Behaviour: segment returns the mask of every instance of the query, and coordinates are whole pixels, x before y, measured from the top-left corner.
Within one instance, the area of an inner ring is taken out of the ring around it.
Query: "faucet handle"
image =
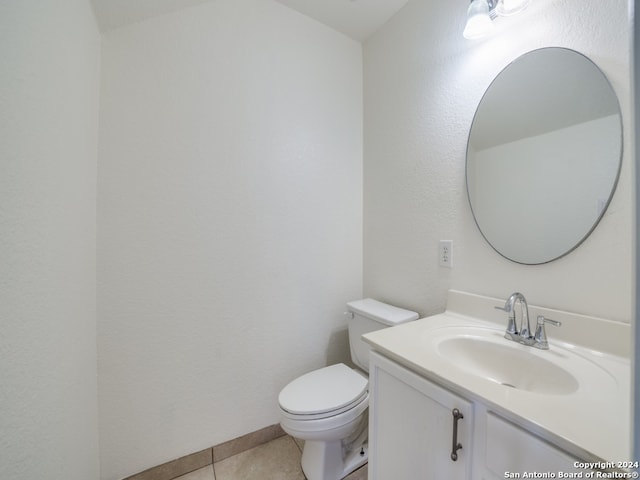
[[[505,312],[510,313],[512,310],[509,305],[510,304],[504,304],[506,305],[502,307],[500,306],[494,306],[494,309],[505,311]]]
[[[563,324],[559,321],[553,320],[545,317],[540,314],[537,318],[537,322],[536,331],[534,337],[534,347],[545,350],[549,349],[549,346],[545,328],[545,324],[548,323],[555,326],[560,326]]]

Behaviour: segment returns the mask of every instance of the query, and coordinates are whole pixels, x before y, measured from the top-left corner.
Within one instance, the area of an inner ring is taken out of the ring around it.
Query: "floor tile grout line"
[[[301,453],[303,452],[303,448],[299,445],[297,441],[296,442],[294,438],[294,442],[298,449]]]

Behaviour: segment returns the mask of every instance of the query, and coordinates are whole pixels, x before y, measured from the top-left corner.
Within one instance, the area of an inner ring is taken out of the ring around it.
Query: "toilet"
[[[359,368],[353,369],[341,363],[322,368],[303,375],[287,384],[278,395],[282,429],[292,436],[305,441],[301,462],[303,471],[308,480],[340,480],[367,462],[368,418],[368,379],[370,347],[360,337],[366,333],[412,321],[419,317],[416,313],[368,298],[347,303],[347,311],[349,340],[352,361]]]

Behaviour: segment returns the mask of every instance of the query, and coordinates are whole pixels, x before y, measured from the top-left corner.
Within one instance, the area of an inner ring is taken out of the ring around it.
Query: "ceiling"
[[[280,3],[298,11],[358,41],[363,41],[379,28],[406,4],[409,0],[275,0]],[[100,28],[104,31],[159,15],[207,2],[213,0],[92,0]]]

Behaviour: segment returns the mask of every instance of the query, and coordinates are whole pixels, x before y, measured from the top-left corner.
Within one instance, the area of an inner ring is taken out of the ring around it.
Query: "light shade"
[[[470,5],[467,12],[467,21],[466,26],[463,32],[463,36],[468,39],[473,39],[481,37],[490,32],[493,28],[493,24],[490,17],[490,9],[487,0],[473,0]]]
[[[496,13],[501,16],[507,16],[515,14],[525,9],[529,2],[529,0],[499,0],[496,7]]]

